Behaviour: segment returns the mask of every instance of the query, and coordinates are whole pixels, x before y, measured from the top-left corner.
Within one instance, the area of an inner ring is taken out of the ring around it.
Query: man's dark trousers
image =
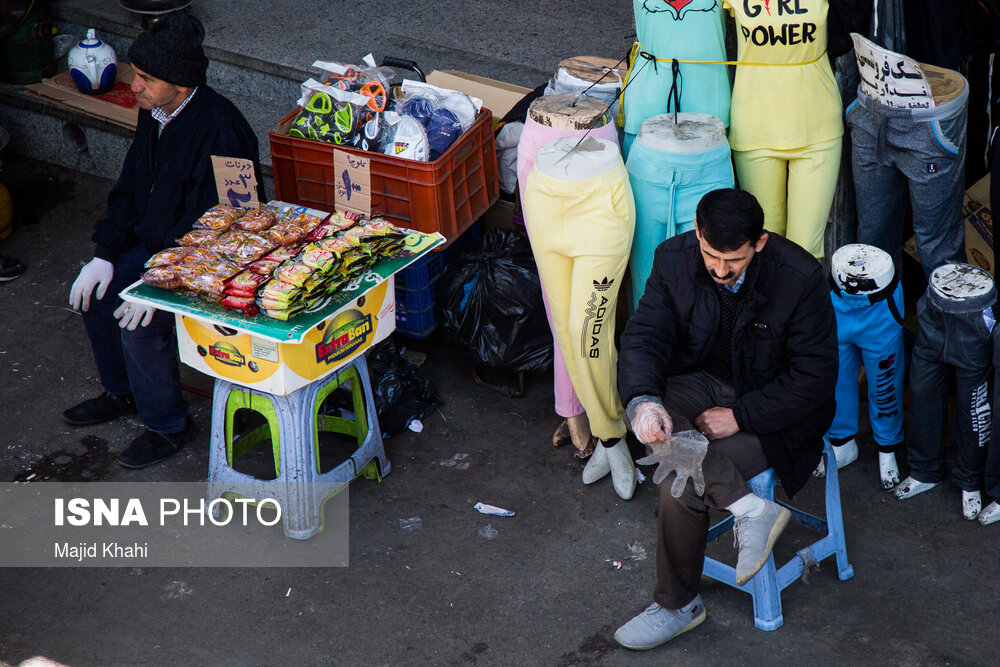
[[[151,255],[141,244],[127,249],[114,264],[113,278],[103,298],[99,300],[92,294],[89,310],[83,312],[83,319],[103,387],[111,395],[133,395],[140,418],[150,430],[162,433],[175,433],[184,429],[189,408],[181,394],[173,313],[158,310],[147,327],[138,326],[134,331],[121,329],[112,313],[123,303],[118,294],[140,277],[145,262]]]
[[[705,480],[705,494],[699,497],[695,492],[693,483],[688,481],[680,498],[673,498],[670,491],[675,475],[671,474],[658,485],[659,502],[657,560],[657,583],[653,597],[655,602],[668,609],[680,609],[695,598],[700,588],[709,522],[709,508],[721,509],[752,492],[745,482],[770,467],[758,438],[750,433],[740,432],[729,437],[710,441],[702,467]],[[735,401],[734,389],[730,384],[702,370],[668,378],[663,398],[664,406],[672,418],[674,434],[691,429],[697,416],[711,407],[730,407]]]

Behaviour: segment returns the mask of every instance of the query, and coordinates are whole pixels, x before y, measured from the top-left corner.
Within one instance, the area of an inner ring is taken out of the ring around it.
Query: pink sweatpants
[[[570,136],[581,137],[588,133],[584,130],[564,130],[541,125],[529,117],[525,118],[524,127],[517,148],[517,170],[519,193],[524,193],[528,175],[533,167],[538,150],[543,145],[557,139]],[[583,414],[585,411],[574,390],[563,357],[553,335],[554,356],[554,392],[556,413],[565,418]],[[589,136],[611,140],[618,144],[618,134],[613,122],[590,131]],[[553,329],[551,314],[547,295],[543,289],[543,299],[550,328]]]

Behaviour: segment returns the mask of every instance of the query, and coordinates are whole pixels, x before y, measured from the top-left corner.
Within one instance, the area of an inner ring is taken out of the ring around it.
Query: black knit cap
[[[156,78],[178,86],[194,87],[205,83],[208,64],[202,45],[205,33],[203,25],[188,9],[164,14],[146,30],[138,35],[128,50],[128,58],[134,66]]]

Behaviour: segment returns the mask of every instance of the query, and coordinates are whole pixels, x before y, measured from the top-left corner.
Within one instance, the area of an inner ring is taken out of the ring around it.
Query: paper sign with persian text
[[[213,169],[220,203],[243,209],[259,209],[257,180],[252,159],[248,159],[217,156],[212,156]]]
[[[906,109],[933,108],[935,104],[931,88],[919,63],[912,59],[880,47],[857,33],[851,33],[854,43],[862,90],[866,95],[889,107]]]
[[[371,216],[371,187],[370,158],[353,154],[339,150],[334,150],[335,194],[335,208],[353,211],[367,217]]]

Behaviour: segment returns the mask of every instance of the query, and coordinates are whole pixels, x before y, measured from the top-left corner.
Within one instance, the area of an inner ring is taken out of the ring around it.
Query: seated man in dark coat
[[[789,517],[788,509],[752,494],[746,480],[773,466],[788,496],[800,490],[817,464],[823,448],[822,437],[833,419],[838,360],[836,324],[826,279],[818,262],[800,247],[781,237],[763,232],[763,211],[752,194],[729,189],[708,192],[697,206],[696,230],[669,239],[659,246],[645,292],[622,337],[617,381],[630,427],[640,441],[656,447],[670,472],[659,486],[657,578],[653,605],[617,630],[614,639],[629,649],[651,649],[700,624],[706,617],[699,595],[710,507],[733,512],[738,545],[737,580],[742,586],[764,565]],[[687,449],[688,461],[683,461],[681,445],[669,443],[672,434],[696,428],[709,442]],[[684,485],[675,498],[670,491],[678,472]],[[685,474],[704,484],[685,483]]]
[[[144,263],[153,253],[174,245],[200,215],[218,202],[211,155],[252,159],[259,174],[257,137],[237,107],[206,85],[207,61],[202,46],[204,27],[187,10],[164,15],[137,37],[127,53],[136,73],[132,88],[140,107],[136,134],[125,159],[120,176],[109,196],[107,219],[98,226],[92,238],[96,245],[94,259],[83,267],[71,290],[70,304],[81,311],[104,392],[65,411],[62,418],[74,427],[100,423],[137,411],[147,428],[119,455],[119,464],[132,468],[144,467],[167,458],[192,439],[195,429],[181,394],[173,314],[125,302],[116,295],[140,277]]]

